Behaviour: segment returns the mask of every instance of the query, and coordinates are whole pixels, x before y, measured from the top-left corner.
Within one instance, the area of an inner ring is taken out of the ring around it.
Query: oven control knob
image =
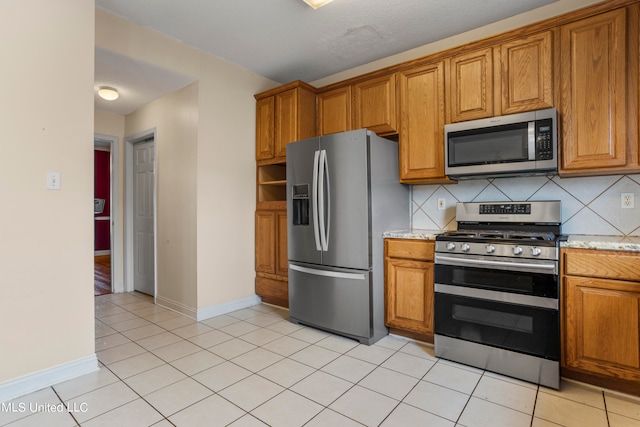
[[[456,245],[456,244],[452,242],[448,242],[446,246],[447,250],[450,250],[451,251],[455,249]]]
[[[491,253],[495,252],[495,246],[493,245],[487,245],[486,247],[486,251],[487,253]]]
[[[515,246],[514,248],[513,246],[513,251],[514,255],[518,255],[522,254],[523,250],[521,247],[517,246]]]
[[[464,252],[469,252],[470,248],[470,245],[466,243],[464,243],[463,245],[462,243],[461,250]]]
[[[539,256],[541,253],[542,252],[540,248],[538,247],[532,247],[531,250],[531,254],[534,256]]]

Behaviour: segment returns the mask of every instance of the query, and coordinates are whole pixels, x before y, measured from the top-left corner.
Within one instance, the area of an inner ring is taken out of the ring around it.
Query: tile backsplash
[[[437,185],[414,185],[412,191],[412,227],[417,229],[448,230],[457,228],[455,217],[456,202],[561,200],[562,204],[562,234],[614,235],[619,236],[640,236],[640,201],[636,201],[635,208],[621,209],[621,193],[634,193],[635,197],[640,197],[640,174],[590,177],[569,178],[551,177],[528,177],[470,180],[461,180],[457,184]],[[445,209],[438,209],[438,199],[445,199]]]

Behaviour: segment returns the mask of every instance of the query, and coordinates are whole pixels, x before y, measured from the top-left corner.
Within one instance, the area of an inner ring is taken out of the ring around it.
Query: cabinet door
[[[493,87],[493,53],[491,47],[476,51],[455,56],[450,59],[450,81],[449,102],[451,114],[450,122],[457,122],[494,116]]]
[[[275,98],[272,96],[256,101],[256,160],[264,160],[274,158],[274,122]]]
[[[433,285],[433,263],[392,258],[386,258],[386,271],[385,322],[387,326],[400,328],[424,334],[433,334],[433,306],[434,302]]]
[[[565,332],[564,365],[597,374],[611,376],[627,380],[640,381],[640,285],[632,282],[564,276],[564,300]]]
[[[297,93],[298,89],[291,89],[275,95],[275,138],[274,157],[286,157],[286,144],[298,140],[298,116]]]
[[[335,89],[331,91],[318,95],[318,111],[319,135],[324,135],[352,130],[352,111],[351,107],[352,99],[351,85],[346,87]]]
[[[541,33],[500,45],[502,109],[501,114],[508,114],[553,107],[552,31]]]
[[[371,130],[379,135],[384,134],[392,134],[397,132],[396,89],[396,78],[394,73],[390,75],[381,77],[365,81],[354,85],[355,111],[355,129],[366,128]]]
[[[282,276],[287,277],[288,273],[287,229],[287,212],[286,211],[279,211],[275,212],[276,234],[277,241],[274,242],[276,255],[275,262],[275,274]]]
[[[626,45],[625,40],[626,10],[622,8],[617,10],[572,23],[561,27],[561,89],[562,147],[561,172],[580,172],[595,168],[601,171],[625,165],[627,156],[626,149],[627,129],[626,114]]]
[[[445,120],[444,67],[442,61],[434,64],[406,71],[399,73],[400,108],[401,118],[399,139],[400,175],[400,181],[408,182],[419,180],[444,179],[444,124]]]
[[[275,244],[276,230],[276,224],[274,211],[256,211],[255,218],[255,234],[256,238],[255,245],[255,267],[257,272],[276,274]]]

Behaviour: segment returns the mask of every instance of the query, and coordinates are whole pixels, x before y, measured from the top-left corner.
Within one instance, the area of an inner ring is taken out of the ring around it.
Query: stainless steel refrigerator
[[[389,333],[384,322],[384,255],[382,235],[384,231],[408,228],[410,215],[409,187],[398,183],[398,143],[376,136],[373,132],[363,129],[313,138],[287,144],[287,200],[289,272],[288,276],[290,320],[353,338],[370,345]]]

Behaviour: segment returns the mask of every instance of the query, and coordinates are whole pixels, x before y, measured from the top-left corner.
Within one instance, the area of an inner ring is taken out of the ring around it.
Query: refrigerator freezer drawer
[[[371,335],[370,296],[370,271],[325,268],[289,263],[289,288],[290,318],[294,321],[334,332],[364,341],[368,340]]]

